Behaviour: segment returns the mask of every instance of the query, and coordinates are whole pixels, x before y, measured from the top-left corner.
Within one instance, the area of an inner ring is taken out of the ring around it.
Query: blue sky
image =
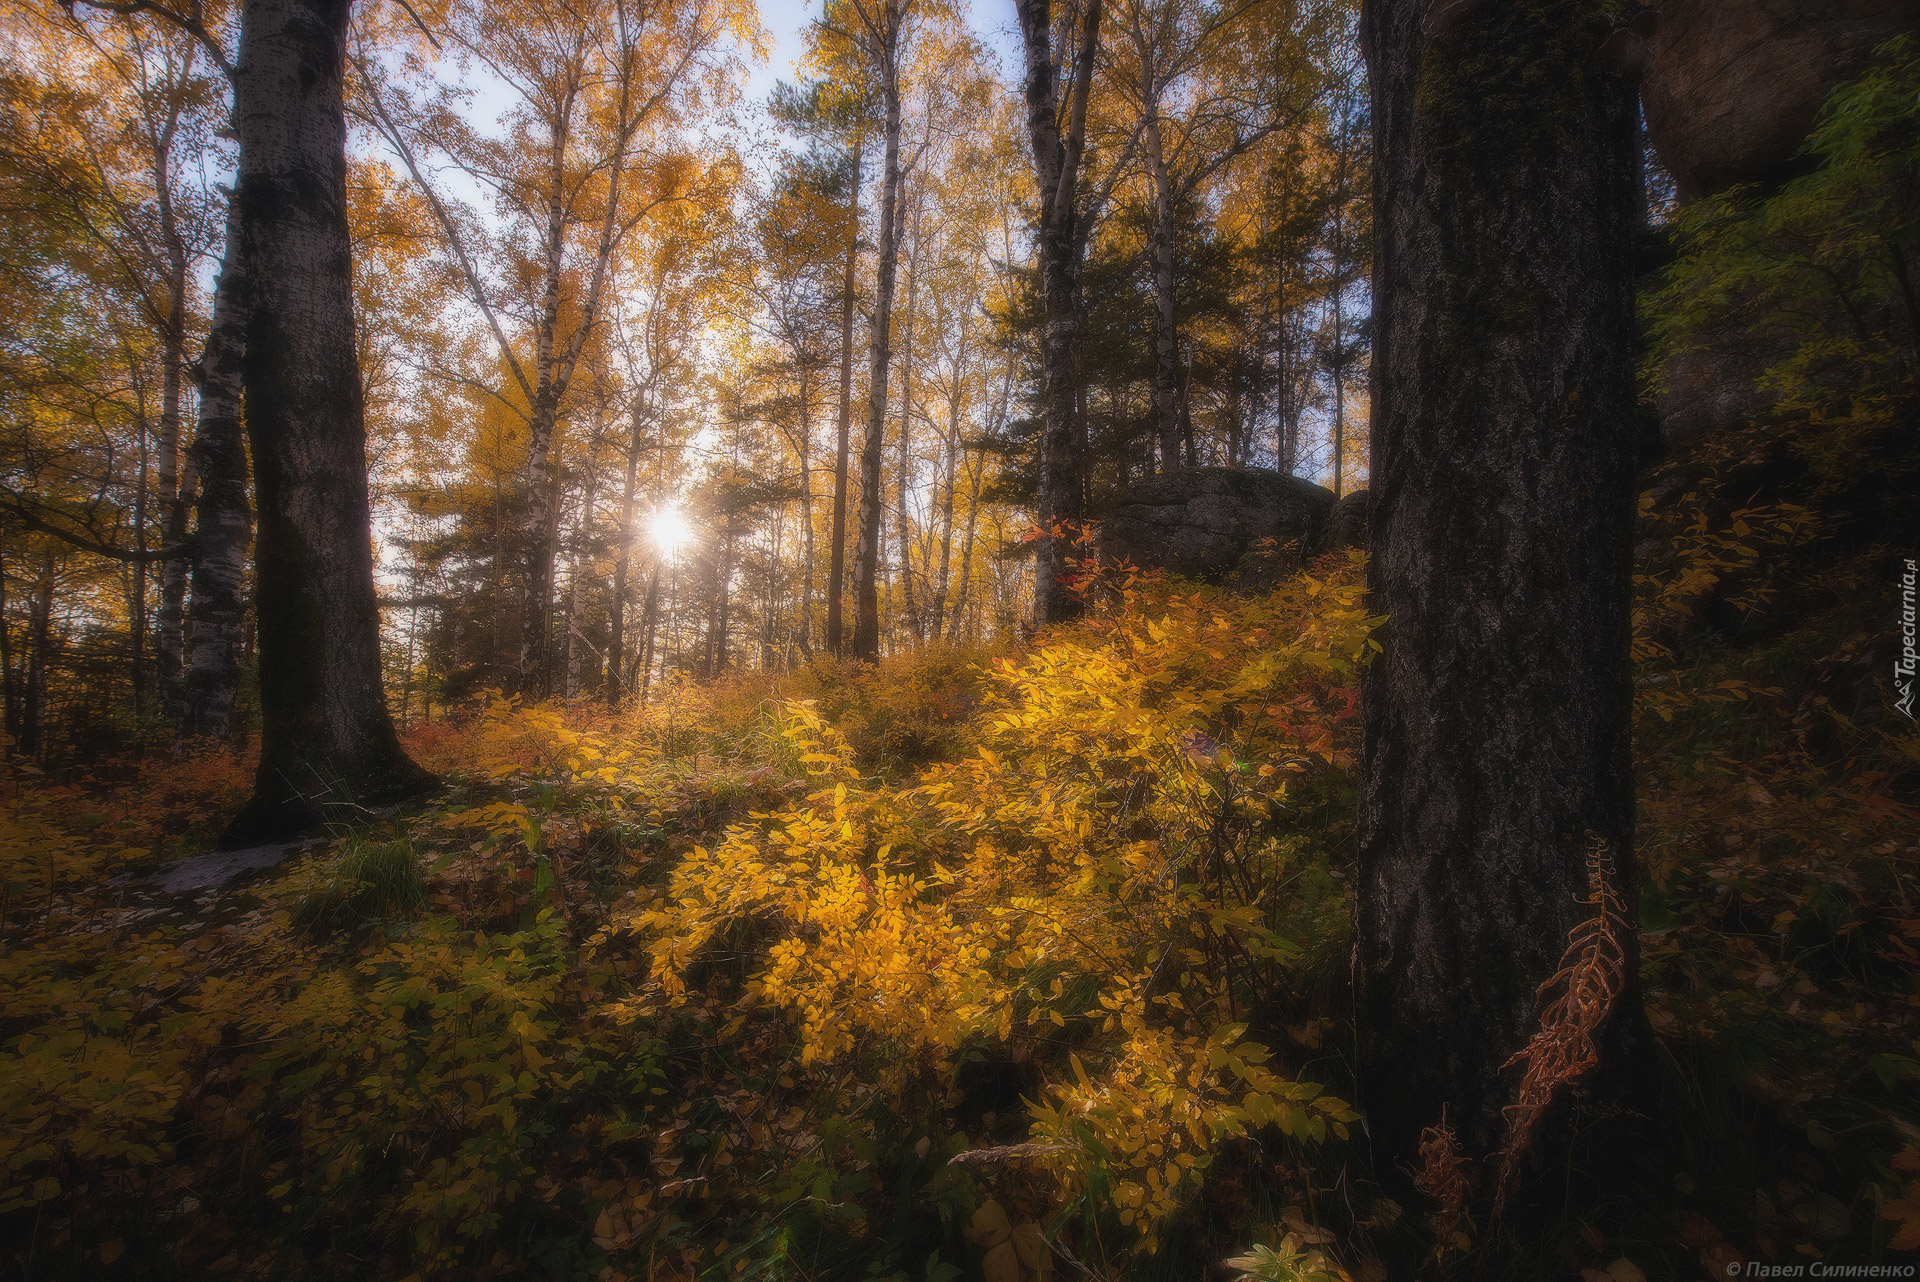
[[[763,103],[776,80],[794,80],[794,61],[805,51],[804,30],[821,8],[820,0],[759,0],[760,17],[773,42],[773,53],[766,64],[753,69],[747,89],[749,99]],[[999,52],[1002,74],[1011,77],[1017,65],[1018,41],[1014,26],[1015,18],[1011,0],[975,0],[966,6],[969,25],[989,47]]]

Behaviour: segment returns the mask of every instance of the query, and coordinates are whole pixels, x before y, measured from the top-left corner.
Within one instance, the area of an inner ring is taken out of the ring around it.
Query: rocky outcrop
[[[1099,547],[1103,560],[1165,570],[1179,576],[1241,586],[1256,591],[1262,584],[1247,581],[1247,561],[1298,564],[1300,559],[1326,545],[1336,501],[1330,490],[1305,480],[1269,470],[1211,467],[1178,470],[1142,481],[1129,490],[1100,528]]]
[[[1920,31],[1920,0],[1665,0],[1609,39],[1602,59],[1613,71],[1638,79],[1648,136],[1683,200],[1715,194],[1737,184],[1757,184],[1764,190],[1791,178],[1803,161],[1798,155],[1830,91],[1867,68],[1879,46],[1900,33]],[[1700,334],[1703,347],[1668,360],[1657,407],[1661,443],[1672,448],[1737,429],[1766,414],[1775,400],[1761,385],[1762,374],[1785,354],[1791,344],[1755,335],[1743,319],[1729,319],[1723,330]]]
[[[1612,56],[1623,69],[1638,74],[1648,135],[1683,199],[1717,192],[1738,183],[1771,183],[1787,176],[1828,92],[1867,67],[1876,49],[1892,36],[1920,29],[1920,0],[1664,0],[1656,14],[1612,41]]]

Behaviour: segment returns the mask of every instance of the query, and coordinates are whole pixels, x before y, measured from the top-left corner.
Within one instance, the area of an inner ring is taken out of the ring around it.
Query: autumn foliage
[[[1355,566],[1340,561],[1252,602],[1128,581],[1081,626],[970,671],[974,715],[939,761],[878,776],[859,764],[865,751],[806,701],[753,700],[728,687],[671,686],[633,714],[494,700],[462,727],[423,734],[415,749],[460,783],[429,813],[353,831],[214,919],[107,880],[146,854],[78,824],[53,790],[14,789],[8,820],[61,838],[15,843],[2,1213],[38,1236],[37,1259],[99,1264],[146,1241],[170,1241],[211,1270],[248,1272],[291,1250],[322,1269],[337,1250],[377,1253],[424,1274],[510,1272],[556,1251],[602,1277],[687,1274],[721,1262],[816,1250],[901,1250],[915,1233],[932,1249],[991,1196],[1044,1223],[1058,1249],[1110,1267],[1161,1242],[1220,1161],[1255,1141],[1306,1154],[1346,1138],[1355,1112],[1300,1069],[1300,1042],[1263,1021],[1342,911],[1315,829],[1348,770],[1355,677],[1370,645]],[[867,727],[887,692],[853,696],[842,724]],[[1014,1156],[985,1164],[948,1159],[998,1144]],[[896,1203],[933,1213],[918,1227],[894,1221]]]

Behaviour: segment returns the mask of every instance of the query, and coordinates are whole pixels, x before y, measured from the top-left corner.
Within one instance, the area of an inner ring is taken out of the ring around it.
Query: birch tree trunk
[[[148,444],[149,433],[145,413],[138,415],[139,465],[135,490],[133,529],[135,549],[142,557],[130,567],[128,590],[130,681],[133,707],[137,717],[143,715],[146,707],[147,669],[147,589],[148,571],[145,555],[149,550],[147,543],[147,497],[151,469]]]
[[[1079,215],[1079,169],[1082,156],[1086,110],[1101,11],[1099,0],[1088,2],[1064,126],[1059,112],[1059,66],[1054,54],[1050,0],[1016,0],[1025,60],[1024,95],[1040,205],[1036,239],[1043,310],[1041,332],[1042,408],[1036,510],[1037,525],[1034,616],[1042,624],[1064,621],[1079,614],[1083,605],[1071,589],[1069,559],[1074,531],[1083,514],[1083,448],[1079,410],[1077,355],[1081,326],[1079,287],[1083,238]]]
[[[256,558],[263,745],[253,796],[224,834],[229,845],[270,840],[358,814],[360,805],[416,794],[434,781],[402,751],[383,695],[373,569],[362,391],[355,349],[342,81],[349,8],[348,0],[245,0],[233,114],[241,148],[235,196],[251,305],[247,310],[243,382],[260,514]]]
[[[163,157],[156,162],[163,241],[167,241],[168,261],[167,289],[168,311],[162,333],[162,408],[156,455],[156,480],[160,498],[164,546],[178,546],[185,542],[193,484],[191,463],[181,468],[182,407],[185,364],[185,318],[188,286],[186,253],[174,221],[165,161]],[[160,565],[161,590],[155,651],[156,689],[163,715],[171,717],[180,707],[184,669],[184,615],[188,570],[188,558],[170,557]]]
[[[920,262],[922,247],[920,202],[915,200],[913,249],[909,255],[906,303],[902,337],[902,394],[897,495],[897,543],[899,550],[903,608],[910,634],[916,645],[924,640],[924,629],[912,583],[912,529],[909,517],[909,501],[912,473],[914,341]]]
[[[150,138],[155,207],[164,262],[165,315],[161,318],[162,400],[155,464],[164,546],[180,546],[186,539],[193,479],[191,463],[181,468],[186,330],[189,290],[189,254],[175,208],[172,147],[177,136],[183,98],[174,94],[164,123]],[[183,676],[183,626],[188,567],[186,558],[170,557],[160,565],[161,592],[154,659],[157,691],[163,716],[172,717],[179,711]]]
[[[243,643],[245,570],[253,523],[247,488],[248,471],[241,404],[247,321],[247,290],[237,203],[230,203],[225,258],[214,291],[212,321],[200,361],[199,418],[193,450],[200,486],[196,504],[196,555],[192,570],[187,626],[191,647],[182,710],[182,735],[227,739],[233,736],[232,712],[240,680],[240,650]]]
[[[1366,672],[1355,962],[1361,1031],[1361,1095],[1380,1170],[1413,1165],[1420,1131],[1448,1119],[1468,1157],[1489,1168],[1477,1195],[1483,1212],[1522,1069],[1502,1069],[1541,1027],[1540,986],[1558,971],[1571,929],[1598,915],[1589,898],[1589,852],[1610,851],[1602,882],[1621,902],[1614,995],[1597,1037],[1602,1063],[1581,1081],[1590,1123],[1618,1109],[1640,1020],[1632,869],[1633,797],[1629,753],[1629,551],[1635,465],[1631,235],[1634,219],[1633,93],[1598,69],[1606,16],[1583,0],[1514,0],[1478,7],[1444,35],[1423,36],[1421,0],[1369,0],[1362,21],[1373,96],[1376,222],[1370,591],[1386,650]],[[1519,1168],[1557,1209],[1565,1189],[1574,1127],[1564,1085]]]
[[[943,474],[941,480],[941,504],[939,518],[939,562],[930,613],[929,637],[937,641],[943,637],[949,594],[957,470],[961,436],[960,431],[961,417],[960,402],[958,396],[949,396],[949,424],[944,445]]]
[[[813,483],[811,459],[813,439],[813,378],[816,367],[809,365],[802,372],[800,391],[801,428],[799,450],[802,535],[802,580],[798,606],[799,612],[798,645],[803,655],[811,655],[813,641],[812,616],[816,553],[813,513]]]

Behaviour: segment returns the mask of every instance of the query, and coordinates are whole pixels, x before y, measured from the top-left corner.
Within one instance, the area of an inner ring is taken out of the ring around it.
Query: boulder
[[[1252,553],[1257,561],[1282,555],[1292,564],[1322,546],[1336,502],[1330,490],[1299,478],[1264,469],[1209,467],[1177,470],[1141,481],[1126,492],[1100,528],[1098,544],[1103,560],[1161,569],[1179,576],[1223,583],[1243,580],[1243,563]]]
[[[1898,34],[1920,31],[1920,0],[1666,0],[1614,33],[1602,51],[1602,65],[1638,81],[1648,139],[1673,178],[1681,200],[1716,194],[1740,183],[1773,187],[1792,177],[1803,162],[1798,154],[1831,90],[1865,70],[1882,44]],[[1743,317],[1730,317],[1721,329],[1702,335],[1703,348],[1668,360],[1657,407],[1661,443],[1671,449],[1736,430],[1768,412],[1775,400],[1760,384],[1762,373],[1786,354],[1787,342],[1750,334]],[[1832,323],[1846,323],[1834,306]]]
[[[1638,74],[1647,133],[1683,199],[1714,193],[1738,183],[1772,183],[1790,175],[1795,155],[1812,127],[1825,97],[1837,85],[1864,70],[1881,44],[1900,33],[1920,30],[1920,0],[1664,0],[1656,17],[1610,41],[1614,65]]]
[[[1329,550],[1365,547],[1370,509],[1370,492],[1364,488],[1348,492],[1336,501],[1329,524],[1326,546]]]

